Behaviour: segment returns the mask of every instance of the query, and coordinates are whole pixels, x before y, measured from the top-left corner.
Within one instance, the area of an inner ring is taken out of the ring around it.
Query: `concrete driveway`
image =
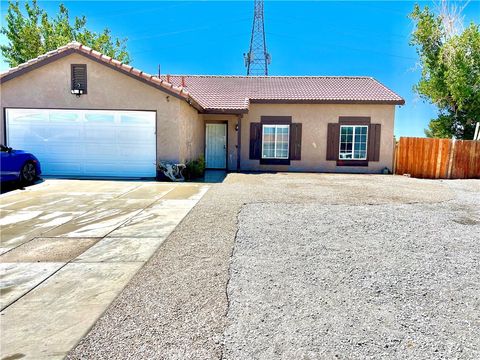
[[[148,182],[69,180],[48,180],[23,191],[19,190],[0,196],[0,211],[1,243],[0,247],[1,333],[0,359],[32,358],[37,359],[61,359],[77,343],[125,286],[132,277],[145,263],[208,189],[206,184],[172,184]]]

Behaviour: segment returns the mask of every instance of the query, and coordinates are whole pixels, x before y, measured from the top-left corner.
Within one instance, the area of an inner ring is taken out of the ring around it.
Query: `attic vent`
[[[71,64],[71,90],[72,94],[79,96],[87,93],[87,71],[86,64]]]

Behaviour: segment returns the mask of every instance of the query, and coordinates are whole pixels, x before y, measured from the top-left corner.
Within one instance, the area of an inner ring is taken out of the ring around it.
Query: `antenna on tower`
[[[253,24],[249,52],[244,54],[245,65],[247,69],[247,76],[252,75],[261,75],[268,76],[268,66],[270,63],[271,59],[266,47],[264,23],[264,0],[254,0],[254,11]]]

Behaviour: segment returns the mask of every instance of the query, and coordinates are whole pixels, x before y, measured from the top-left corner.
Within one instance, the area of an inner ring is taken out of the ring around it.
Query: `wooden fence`
[[[460,140],[425,138],[401,137],[396,146],[395,153],[394,173],[400,175],[408,174],[413,177],[421,178],[444,179],[480,178],[480,141]]]

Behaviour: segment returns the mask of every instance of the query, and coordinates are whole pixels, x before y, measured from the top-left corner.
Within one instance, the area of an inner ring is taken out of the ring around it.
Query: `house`
[[[34,152],[42,162],[44,174],[60,176],[111,176],[154,177],[156,160],[184,161],[205,156],[207,168],[226,169],[232,171],[295,171],[376,173],[392,168],[394,144],[393,130],[396,105],[405,104],[402,98],[371,77],[270,76],[266,77],[169,75],[160,77],[150,75],[74,42],[0,74],[1,94],[1,137],[7,145]]]

